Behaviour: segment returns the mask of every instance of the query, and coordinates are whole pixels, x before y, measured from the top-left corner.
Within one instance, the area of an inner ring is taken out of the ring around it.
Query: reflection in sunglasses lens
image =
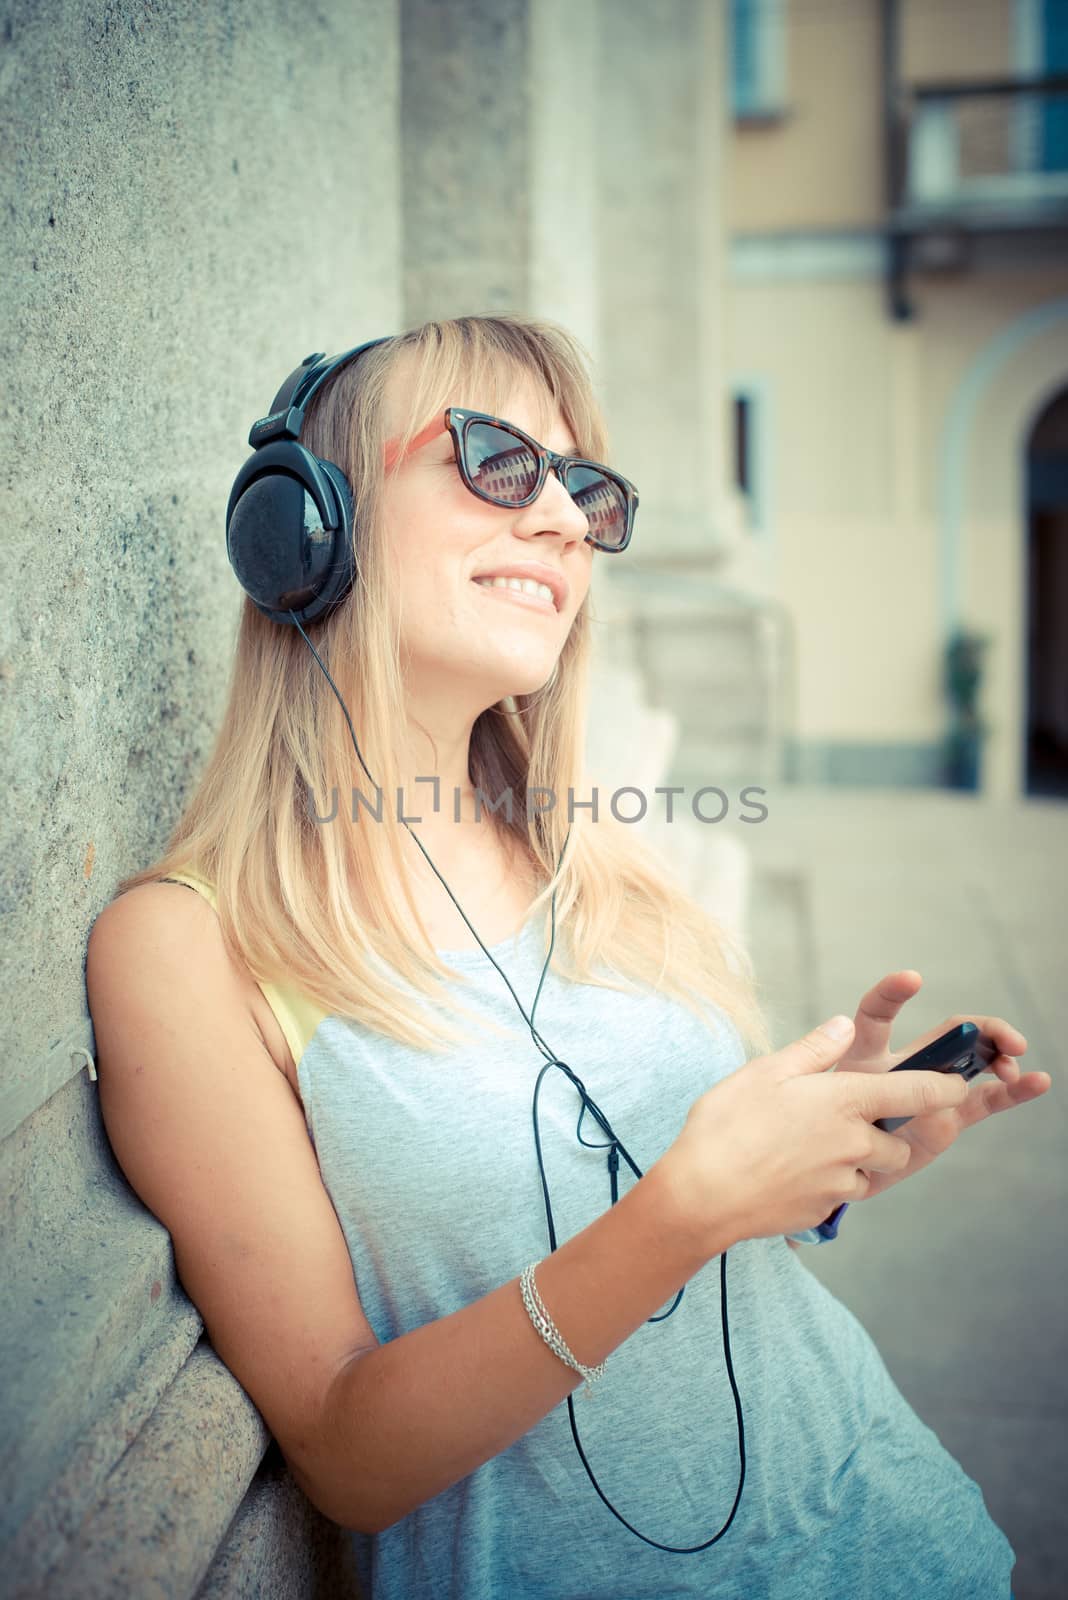
[[[527,500],[536,488],[539,472],[538,458],[529,445],[506,429],[484,422],[470,422],[464,433],[464,456],[468,473],[476,489],[499,504],[516,504]],[[608,549],[623,546],[627,532],[627,500],[623,488],[609,476],[594,467],[575,465],[566,470],[566,489],[587,518],[589,536]]]
[[[573,499],[587,517],[589,535],[599,542],[609,547],[621,545],[625,538],[627,523],[627,504],[622,488],[611,479],[591,467],[578,466],[568,469],[566,486]]]
[[[466,429],[465,450],[468,472],[477,488],[502,504],[517,503],[527,498],[536,486],[538,474],[538,459],[528,445],[506,430],[488,424],[474,423]]]

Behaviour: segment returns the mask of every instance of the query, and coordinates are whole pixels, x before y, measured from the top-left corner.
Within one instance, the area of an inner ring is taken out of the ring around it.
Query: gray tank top
[[[720,1600],[809,1600],[837,1594],[863,1600],[1007,1600],[1015,1554],[987,1511],[981,1491],[908,1405],[863,1326],[779,1236],[741,1241],[727,1252],[730,1349],[744,1414],[746,1477],[738,1513],[723,1539],[697,1554],[673,1554],[641,1541],[603,1504],[577,1456],[565,1400],[506,1450],[378,1536],[350,1532],[366,1600],[634,1600],[689,1596]],[[317,1008],[282,986],[262,986],[293,1051],[309,1135],[350,1252],[358,1294],[381,1343],[461,1309],[510,1280],[550,1250],[533,1130],[531,1097],[544,1063],[502,979],[480,950],[441,953],[459,973],[453,990],[466,1005],[509,1030],[503,1039],[472,1026],[468,1044],[444,1056],[417,1051]],[[670,1318],[642,1324],[611,1356],[593,1397],[573,1393],[578,1436],[602,1491],[627,1521],[658,1545],[697,1546],[716,1534],[731,1511],[739,1474],[736,1413],[724,1365],[719,1258],[694,1275]],[[568,982],[548,972],[533,1020],[543,1039],[583,1082],[643,1173],[669,1148],[697,1096],[745,1062],[741,1037],[722,1012],[717,1030],[647,986],[626,993]],[[586,1148],[575,1135],[582,1101],[565,1074],[550,1067],[538,1097],[542,1152],[559,1245],[589,1224],[612,1203],[605,1148]],[[492,949],[529,1016],[544,962],[544,923],[540,915]],[[601,1147],[606,1135],[587,1112],[581,1138]],[[185,873],[171,875],[215,901],[210,883]],[[620,1162],[619,1195],[639,1180]]]

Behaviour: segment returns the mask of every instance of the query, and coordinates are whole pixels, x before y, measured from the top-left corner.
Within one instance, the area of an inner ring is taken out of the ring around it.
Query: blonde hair
[[[331,795],[331,774],[356,772],[351,733],[336,696],[297,628],[273,623],[245,596],[223,722],[202,777],[158,861],[119,884],[116,894],[188,867],[214,884],[225,946],[258,982],[284,983],[324,1008],[417,1048],[440,1052],[461,1041],[462,1032],[428,1020],[428,1004],[463,1013],[444,988],[458,974],[437,956],[413,902],[400,852],[414,848],[394,816],[372,826],[325,826],[314,819],[315,797]],[[569,825],[566,805],[529,815],[522,798],[540,786],[558,797],[583,791],[590,619],[588,594],[562,648],[554,676],[537,694],[512,696],[478,716],[470,738],[469,778],[491,800],[509,788],[517,800],[511,816],[494,819],[544,882],[531,915],[558,893],[552,970],[574,980],[617,989],[645,983],[688,1006],[715,1029],[704,1002],[723,1008],[751,1048],[770,1048],[747,952],[686,893],[663,860],[614,818],[577,811],[557,870]],[[396,597],[390,590],[379,508],[384,474],[385,386],[402,355],[411,379],[402,445],[452,402],[500,413],[516,380],[532,380],[549,418],[557,407],[585,457],[608,460],[606,431],[580,344],[557,324],[507,314],[426,322],[367,352],[327,381],[310,404],[300,442],[341,467],[354,491],[357,582],[342,604],[307,630],[348,708],[363,753],[384,796],[395,795],[402,780],[389,730],[405,723]]]

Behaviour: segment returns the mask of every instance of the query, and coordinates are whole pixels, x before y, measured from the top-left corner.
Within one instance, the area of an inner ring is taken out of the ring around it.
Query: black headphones
[[[316,622],[345,597],[356,578],[353,549],[354,498],[344,471],[335,463],[318,457],[299,442],[308,403],[330,376],[368,349],[389,341],[383,336],[329,359],[322,352],[310,355],[284,380],[271,405],[270,414],[253,424],[247,441],[255,450],[237,474],[226,510],[227,557],[242,587],[263,614],[284,625]]]

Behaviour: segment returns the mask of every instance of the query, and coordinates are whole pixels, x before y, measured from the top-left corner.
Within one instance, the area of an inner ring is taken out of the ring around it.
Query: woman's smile
[[[556,615],[556,606],[549,587],[531,580],[522,580],[511,578],[474,578],[473,583],[488,592],[492,597],[510,600],[549,615]]]

